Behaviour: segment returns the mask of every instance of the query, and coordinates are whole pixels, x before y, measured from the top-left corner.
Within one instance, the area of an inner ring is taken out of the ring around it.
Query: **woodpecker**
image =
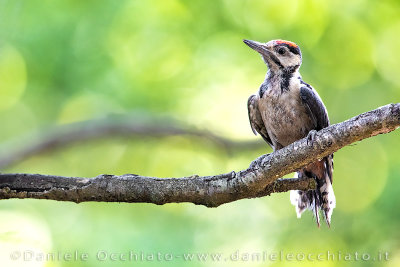
[[[315,133],[330,124],[327,110],[316,90],[307,83],[303,81],[299,71],[302,61],[302,56],[299,46],[292,42],[283,40],[274,40],[264,43],[248,40],[243,40],[245,44],[259,53],[267,66],[268,70],[264,81],[261,85],[257,94],[250,96],[248,100],[248,113],[251,127],[255,135],[259,134],[275,151],[307,136],[309,141],[313,142]],[[316,161],[297,171],[298,178],[307,177],[314,178],[317,185],[316,190],[302,191],[291,191],[290,196],[291,202],[296,208],[297,217],[300,218],[304,210],[309,209],[313,211],[318,227],[320,226],[319,210],[323,210],[323,215],[328,226],[330,226],[332,212],[336,205],[336,202],[332,186],[333,154]]]

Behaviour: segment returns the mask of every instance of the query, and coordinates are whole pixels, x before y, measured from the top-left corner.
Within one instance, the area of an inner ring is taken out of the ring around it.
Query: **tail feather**
[[[313,209],[316,220],[316,222],[319,229],[320,226],[319,209],[318,198],[316,193],[314,190],[313,195]]]
[[[324,218],[328,226],[330,227],[332,212],[336,205],[336,201],[332,185],[333,160],[331,155],[326,157],[322,160],[312,164],[301,170],[297,173],[298,177],[311,177],[315,179],[318,187],[314,190],[304,191],[296,190],[298,191],[291,191],[290,196],[292,204],[296,207],[297,218],[300,218],[305,209],[309,209],[313,211],[318,227],[320,226],[319,210],[322,210]]]

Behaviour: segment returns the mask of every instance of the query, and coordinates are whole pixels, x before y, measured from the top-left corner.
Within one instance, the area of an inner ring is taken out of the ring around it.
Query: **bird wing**
[[[258,108],[258,99],[256,95],[251,95],[248,100],[248,114],[251,127],[254,134],[257,135],[258,132],[266,142],[272,147],[273,147],[272,142],[269,136],[260,112]]]
[[[314,125],[314,129],[318,131],[330,125],[327,109],[326,108],[318,94],[310,85],[306,84],[306,86],[301,87],[300,91],[300,95],[302,102],[304,105],[308,114],[312,120]],[[333,154],[326,156],[325,159],[325,168],[331,183],[332,183],[333,161]]]
[[[328,115],[327,110],[318,94],[311,86],[307,85],[300,88],[300,97],[305,107],[308,114],[312,120],[314,124],[314,129],[318,131],[326,127],[330,124]]]

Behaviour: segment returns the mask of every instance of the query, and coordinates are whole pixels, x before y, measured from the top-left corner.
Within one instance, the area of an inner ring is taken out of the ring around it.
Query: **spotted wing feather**
[[[272,142],[269,136],[261,115],[261,114],[258,108],[258,99],[256,95],[253,95],[249,97],[248,102],[248,114],[250,123],[252,130],[255,135],[260,134],[265,141],[272,147]]]

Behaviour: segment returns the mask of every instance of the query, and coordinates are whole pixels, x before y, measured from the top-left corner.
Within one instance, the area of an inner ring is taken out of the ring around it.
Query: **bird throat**
[[[267,73],[265,81],[263,83],[260,88],[259,93],[260,98],[262,98],[264,94],[267,90],[273,90],[275,93],[282,94],[288,91],[289,91],[289,87],[290,85],[291,79],[296,79],[299,75],[297,71],[299,67],[299,65],[295,65],[297,66],[292,66],[280,69],[276,71],[272,69],[270,69]]]

